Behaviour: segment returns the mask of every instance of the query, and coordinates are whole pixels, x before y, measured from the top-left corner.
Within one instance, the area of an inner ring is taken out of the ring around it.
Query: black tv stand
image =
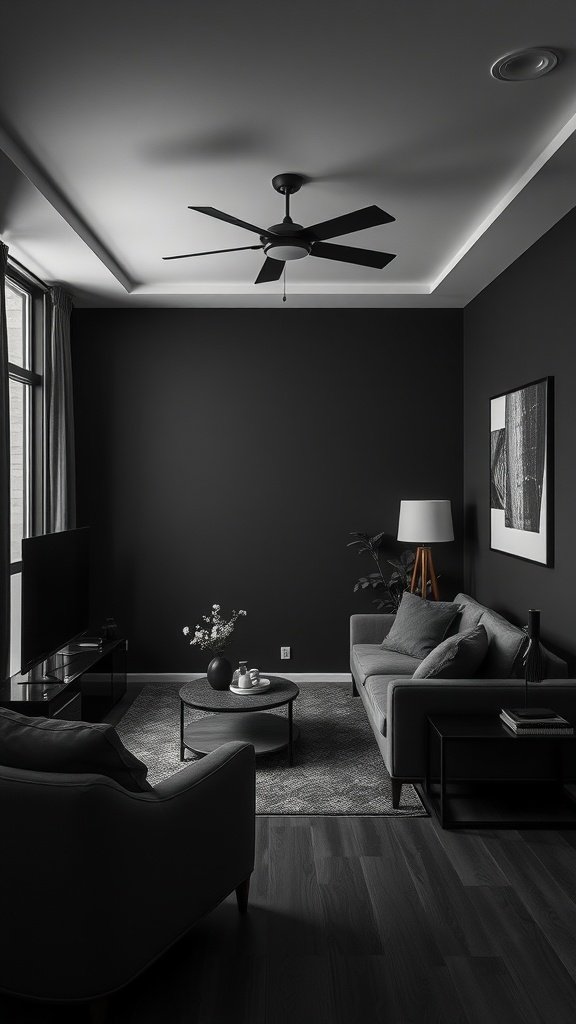
[[[67,644],[63,649],[25,674],[17,673],[0,685],[0,705],[30,716],[57,717],[70,720],[100,721],[126,692],[127,639],[122,637],[114,640],[106,640],[97,648],[81,648],[73,653],[68,652],[72,645]]]
[[[72,681],[68,678],[70,674],[68,666],[73,655],[67,646],[32,668],[27,673],[18,673],[10,678],[19,684],[66,683]]]

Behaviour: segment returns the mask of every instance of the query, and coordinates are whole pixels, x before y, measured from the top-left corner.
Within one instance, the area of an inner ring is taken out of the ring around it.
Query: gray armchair
[[[249,882],[254,863],[255,795],[254,748],[249,744],[231,741],[147,791],[132,792],[106,775],[35,771],[12,767],[0,767],[0,819],[2,826],[0,877],[2,881],[0,937],[0,989],[9,994],[48,1000],[97,1000],[131,981],[235,889],[240,911],[247,907]]]

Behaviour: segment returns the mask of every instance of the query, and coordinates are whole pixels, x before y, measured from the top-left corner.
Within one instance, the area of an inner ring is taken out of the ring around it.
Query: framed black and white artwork
[[[552,477],[553,459],[553,377],[547,377],[494,397],[490,401],[490,548],[530,561],[550,567],[553,563],[552,507],[553,489]]]

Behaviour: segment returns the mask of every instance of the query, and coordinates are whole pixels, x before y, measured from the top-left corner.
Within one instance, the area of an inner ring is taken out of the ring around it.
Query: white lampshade
[[[401,500],[400,509],[397,540],[424,545],[432,543],[453,541],[454,537],[450,500]]]

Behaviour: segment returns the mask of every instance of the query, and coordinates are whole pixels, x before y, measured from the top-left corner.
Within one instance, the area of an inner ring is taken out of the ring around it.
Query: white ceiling
[[[457,0],[292,0],[287,6],[270,0],[83,0],[21,0],[3,6],[0,64],[0,234],[13,256],[45,280],[67,284],[78,305],[281,306],[282,282],[254,286],[264,254],[248,251],[162,262],[165,255],[258,244],[258,236],[187,209],[191,205],[208,205],[265,228],[282,220],[285,200],[270,187],[273,175],[292,170],[306,175],[306,184],[292,200],[293,219],[307,226],[375,203],[394,216],[396,221],[333,241],[398,254],[383,271],[311,258],[286,265],[289,304],[299,306],[462,306],[576,204],[576,5],[573,0],[483,0],[475,5]],[[503,54],[533,45],[553,46],[563,58],[551,75],[532,82],[506,83],[493,80],[488,69]]]

